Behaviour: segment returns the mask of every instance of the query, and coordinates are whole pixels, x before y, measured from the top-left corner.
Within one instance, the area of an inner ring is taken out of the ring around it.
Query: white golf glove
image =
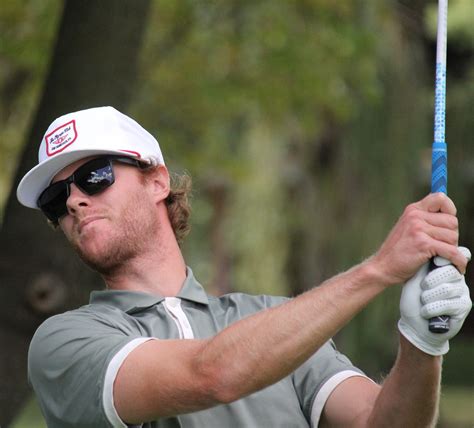
[[[464,276],[446,259],[439,257],[434,257],[434,264],[439,267],[430,272],[428,263],[422,266],[415,276],[408,280],[403,287],[400,303],[401,318],[398,323],[398,328],[405,338],[416,347],[426,353],[434,356],[446,354],[449,350],[449,340],[458,333],[472,306],[472,302],[469,295],[469,289],[466,284]],[[442,315],[450,315],[450,330],[445,333],[433,333],[428,330],[428,319]],[[471,259],[471,252],[466,247],[459,247],[459,251],[469,260]]]

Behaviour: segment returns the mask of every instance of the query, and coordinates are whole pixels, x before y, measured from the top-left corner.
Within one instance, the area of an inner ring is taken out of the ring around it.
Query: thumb
[[[437,267],[442,267],[452,263],[451,261],[445,258],[439,256],[435,256],[437,257],[434,257],[433,262]],[[469,262],[471,259],[471,254],[470,250],[466,247],[459,246],[458,249],[459,253],[461,253]]]

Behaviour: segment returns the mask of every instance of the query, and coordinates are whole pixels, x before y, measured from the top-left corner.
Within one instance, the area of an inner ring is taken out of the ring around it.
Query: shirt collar
[[[176,297],[193,302],[204,304],[208,306],[209,302],[208,297],[203,287],[196,279],[191,269],[187,266],[187,275],[182,287],[180,291]]]
[[[165,297],[161,295],[135,291],[117,290],[104,290],[102,291],[93,291],[90,295],[90,299],[89,303],[92,305],[97,304],[105,304],[111,306],[117,307],[123,311],[128,313],[132,313],[150,307],[163,301]],[[208,305],[209,301],[206,293],[203,287],[195,278],[191,269],[187,266],[187,276],[180,291],[176,297],[193,302]]]

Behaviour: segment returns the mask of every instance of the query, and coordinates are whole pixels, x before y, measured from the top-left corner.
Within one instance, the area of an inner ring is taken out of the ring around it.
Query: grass
[[[443,387],[440,405],[440,420],[439,427],[448,428],[474,428],[474,386],[465,386],[459,387],[455,386]]]

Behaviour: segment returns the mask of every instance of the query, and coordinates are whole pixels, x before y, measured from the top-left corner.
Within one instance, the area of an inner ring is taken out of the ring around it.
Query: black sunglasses
[[[68,213],[66,203],[70,193],[70,184],[74,183],[80,190],[88,195],[94,195],[101,192],[112,185],[115,181],[115,179],[112,162],[119,162],[135,166],[143,170],[149,166],[135,159],[124,157],[109,156],[94,159],[82,165],[70,176],[63,180],[58,181],[50,185],[41,193],[37,201],[37,205],[46,216],[54,225],[58,225],[59,218]]]

